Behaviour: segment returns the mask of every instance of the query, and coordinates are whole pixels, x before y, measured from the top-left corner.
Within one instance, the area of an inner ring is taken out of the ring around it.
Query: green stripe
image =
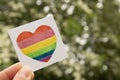
[[[34,58],[32,57],[36,57],[39,56],[43,54],[56,48],[56,42],[44,48],[31,53],[27,54],[28,56]]]

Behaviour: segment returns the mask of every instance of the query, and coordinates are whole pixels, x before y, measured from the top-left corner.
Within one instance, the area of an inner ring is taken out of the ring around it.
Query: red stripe
[[[31,45],[38,42],[53,36],[54,34],[55,33],[51,30],[47,30],[49,31],[44,32],[46,31],[42,32],[44,33],[34,35],[29,38],[23,40],[18,42],[19,43],[17,43],[20,48],[22,49]]]
[[[33,33],[27,31],[23,31],[25,32],[20,33],[17,39],[17,43],[18,42],[27,38],[31,37],[33,34]]]
[[[51,26],[44,25],[40,25],[42,26],[39,26],[36,30],[34,34],[39,34],[49,30],[53,30],[49,27]]]
[[[34,35],[42,33],[48,30],[51,30],[50,26],[44,25],[39,26],[36,30],[35,33],[29,32],[30,31],[25,31],[21,33],[20,34],[17,39],[17,42],[21,41],[25,39],[29,38]]]

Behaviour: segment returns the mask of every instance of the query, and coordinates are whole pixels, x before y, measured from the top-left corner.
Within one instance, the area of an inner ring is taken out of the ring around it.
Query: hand
[[[26,66],[22,66],[22,64],[18,63],[15,64],[4,70],[0,72],[0,80],[32,80],[34,78],[34,74],[31,69],[30,67]]]

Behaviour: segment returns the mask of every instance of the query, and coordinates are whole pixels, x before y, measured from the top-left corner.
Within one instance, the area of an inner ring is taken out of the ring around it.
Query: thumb
[[[32,80],[34,77],[34,75],[30,67],[26,66],[22,66],[24,67],[20,70],[19,71],[15,76],[13,80]]]

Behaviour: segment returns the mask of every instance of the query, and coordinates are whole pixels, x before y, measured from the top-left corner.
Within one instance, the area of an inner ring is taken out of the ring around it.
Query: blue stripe
[[[43,54],[33,58],[33,59],[38,60],[39,60],[48,56],[53,54],[54,50],[52,50]]]

